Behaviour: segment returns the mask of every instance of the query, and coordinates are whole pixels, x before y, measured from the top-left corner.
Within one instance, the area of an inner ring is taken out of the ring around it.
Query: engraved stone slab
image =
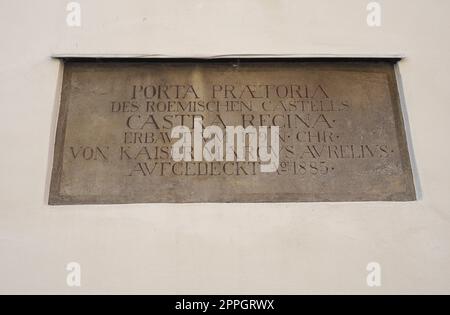
[[[69,60],[65,64],[49,204],[141,203],[150,202],[258,202],[416,200],[393,62],[385,61],[228,60],[200,61],[191,60],[147,61],[118,60],[111,61]],[[279,126],[279,146],[278,167],[275,172],[261,172],[259,160],[175,161],[171,153],[175,140],[171,135],[172,128],[183,125],[193,130],[195,117],[202,119],[203,127],[215,125],[225,130],[227,126],[257,127],[264,126]]]

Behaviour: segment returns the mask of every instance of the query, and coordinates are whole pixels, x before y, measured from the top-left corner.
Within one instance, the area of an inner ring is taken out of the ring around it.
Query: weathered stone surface
[[[415,200],[415,193],[393,65],[387,62],[224,61],[98,62],[72,61],[65,64],[63,85],[49,204],[176,202],[271,202],[316,201]],[[261,173],[257,161],[174,162],[170,153],[174,140],[170,139],[171,129],[178,125],[185,125],[192,129],[194,116],[202,116],[204,126],[242,126],[278,125],[280,129],[280,150],[278,171],[271,173]]]

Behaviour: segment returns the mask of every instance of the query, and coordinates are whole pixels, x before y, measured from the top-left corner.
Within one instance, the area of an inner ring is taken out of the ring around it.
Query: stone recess
[[[416,200],[393,62],[381,61],[229,60],[199,61],[187,60],[65,61],[63,85],[54,156],[54,162],[49,200],[49,204],[87,204],[177,202],[263,202]],[[182,125],[193,131],[195,117],[201,117],[204,127],[216,125],[225,130],[225,126],[259,127],[276,125],[280,127],[278,165],[277,172],[265,173],[260,171],[261,162],[248,157],[243,161],[174,161],[170,150],[176,140],[171,137],[172,128]]]

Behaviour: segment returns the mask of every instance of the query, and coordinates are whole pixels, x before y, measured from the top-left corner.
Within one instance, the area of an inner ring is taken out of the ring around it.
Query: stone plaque
[[[255,202],[416,200],[393,62],[380,61],[228,60],[142,60],[66,60],[65,64],[49,204],[145,203],[155,202]]]

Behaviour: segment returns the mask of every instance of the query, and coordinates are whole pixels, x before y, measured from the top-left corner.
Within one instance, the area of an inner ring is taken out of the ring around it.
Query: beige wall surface
[[[380,27],[369,27],[366,22],[368,0],[296,0],[182,0],[146,1],[81,0],[82,27],[67,27],[66,22],[66,0],[0,0],[0,107],[1,113],[0,134],[0,292],[5,293],[218,293],[450,293],[450,148],[448,144],[450,105],[450,40],[450,0],[380,0],[383,21]],[[60,62],[49,57],[54,54],[151,54],[192,56],[225,54],[376,55],[400,54],[407,57],[399,63],[405,103],[404,108],[409,127],[409,136],[419,200],[414,202],[234,204],[160,204],[51,207],[47,203],[58,103]],[[370,288],[366,282],[368,262],[378,262],[382,269],[382,286]],[[81,287],[68,287],[66,265],[73,261],[80,263],[82,270]]]

